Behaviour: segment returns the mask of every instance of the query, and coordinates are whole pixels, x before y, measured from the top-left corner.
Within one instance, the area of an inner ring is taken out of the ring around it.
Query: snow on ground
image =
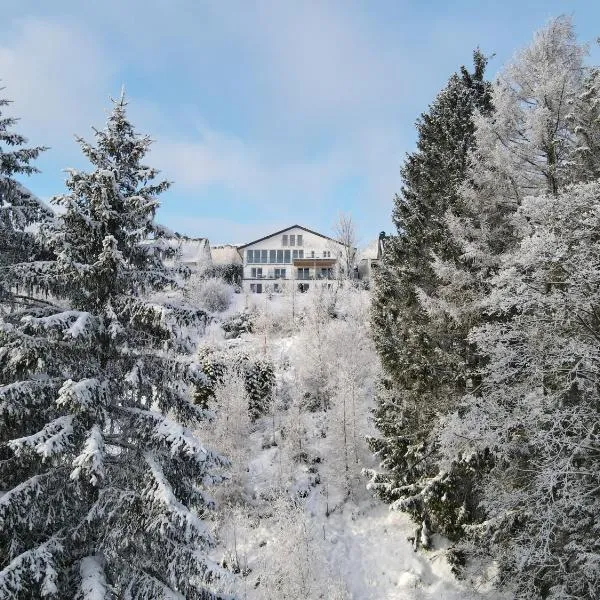
[[[241,571],[233,588],[238,597],[247,600],[318,598],[365,600],[496,600],[502,597],[482,588],[477,592],[469,591],[464,583],[454,579],[442,548],[448,543],[438,538],[433,550],[415,552],[407,538],[414,534],[414,525],[405,514],[392,512],[366,490],[366,481],[357,475],[353,482],[351,494],[348,498],[336,482],[330,458],[336,453],[333,413],[325,411],[292,415],[292,410],[279,407],[256,423],[249,437],[246,452],[248,459],[245,486],[251,499],[247,504],[224,510],[219,525],[219,543],[214,558],[220,561],[225,555],[227,563],[238,562]],[[278,335],[264,323],[261,330],[230,343],[246,346],[253,351],[268,350],[276,366],[280,383],[293,373],[294,347],[298,342],[298,334],[279,326],[274,329],[283,333]],[[291,324],[291,303],[296,314],[310,305],[310,293],[296,298],[236,295],[227,315],[242,310],[254,310],[275,322]],[[278,578],[295,577],[304,570],[307,578],[319,581],[316,592],[294,592],[294,586],[305,585],[305,580],[288,584],[287,591],[275,594],[266,586],[277,584]],[[302,457],[296,457],[289,441],[295,427],[303,431]],[[299,514],[286,514],[279,499],[280,495],[298,498]],[[360,457],[361,467],[373,466],[373,458],[364,445]],[[304,559],[301,552],[304,541],[310,550]]]

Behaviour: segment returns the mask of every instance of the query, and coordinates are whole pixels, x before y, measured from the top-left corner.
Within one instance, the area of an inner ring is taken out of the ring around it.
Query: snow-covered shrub
[[[216,386],[222,383],[228,367],[224,357],[218,353],[215,349],[207,346],[203,346],[199,348],[197,355],[197,362],[204,376],[203,379],[196,384],[194,398],[196,403],[202,407],[207,408],[210,400],[214,398]]]
[[[336,574],[331,571],[327,564],[322,530],[301,502],[284,496],[276,496],[271,503],[269,522],[270,535],[265,547],[260,570],[260,582],[258,586],[259,598],[266,600],[317,600],[323,598],[345,600],[349,597],[345,586]]]
[[[228,309],[231,303],[233,291],[233,287],[220,278],[212,277],[213,278],[203,279],[197,282],[197,287],[195,291],[192,295],[197,301],[199,305],[203,307],[210,312],[222,312]]]
[[[236,338],[245,333],[252,333],[254,329],[254,315],[246,310],[242,312],[236,313],[227,318],[222,322],[221,326],[225,334],[226,339]]]
[[[256,358],[258,359],[244,361],[243,369],[245,386],[249,399],[248,409],[251,420],[255,421],[257,419],[268,412],[271,406],[273,392],[275,384],[275,375],[273,363],[269,359],[263,358]]]
[[[247,410],[253,421],[263,414],[267,413],[271,405],[272,396],[275,385],[275,377],[273,363],[265,357],[251,358],[245,353],[231,349],[219,350],[204,345],[198,352],[198,363],[206,377],[196,386],[195,401],[202,406],[207,407],[209,401],[215,397],[215,391],[218,385],[222,384],[227,373],[236,373],[243,379],[248,398]]]
[[[243,278],[243,268],[241,264],[229,263],[231,264],[216,265],[212,265],[205,270],[203,274],[205,278],[218,278],[223,280],[233,286],[240,286]]]

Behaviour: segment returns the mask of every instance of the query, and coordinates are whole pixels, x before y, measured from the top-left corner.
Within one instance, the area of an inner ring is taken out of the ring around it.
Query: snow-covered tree
[[[514,222],[522,242],[504,257],[502,267],[492,281],[492,289],[483,306],[496,320],[474,329],[469,337],[489,360],[481,369],[482,387],[476,396],[467,396],[462,406],[441,428],[442,449],[447,456],[470,456],[489,448],[494,454],[496,463],[485,479],[482,507],[486,514],[485,522],[469,530],[481,553],[496,560],[500,567],[500,582],[521,598],[596,599],[600,585],[600,529],[596,518],[600,509],[600,399],[599,395],[600,283],[600,184],[596,182],[569,187],[556,196],[552,194],[525,198]]]
[[[46,147],[27,147],[27,138],[10,130],[17,124],[17,119],[4,115],[3,110],[11,103],[6,98],[0,98],[0,264],[0,300],[8,294],[10,285],[6,267],[11,264],[34,259],[39,252],[32,235],[25,230],[32,224],[41,222],[52,217],[52,211],[15,180],[15,176],[35,174],[38,170],[32,163]]]
[[[154,183],[157,171],[142,162],[152,140],[136,133],[127,118],[124,96],[115,103],[104,129],[95,130],[95,146],[79,139],[80,147],[94,168],[89,172],[68,170],[67,193],[54,199],[64,212],[44,230],[44,237],[57,259],[14,265],[12,271],[26,289],[47,293],[69,305],[66,311],[48,303],[25,315],[14,311],[0,321],[0,490],[0,597],[5,598],[206,598],[217,569],[205,555],[212,538],[202,519],[211,502],[202,488],[220,478],[219,471],[226,461],[204,447],[191,431],[207,414],[191,401],[190,386],[203,376],[185,353],[189,350],[177,336],[177,324],[192,326],[199,316],[193,310],[166,308],[143,299],[145,294],[174,282],[174,275],[165,268],[153,242],[163,231],[154,221],[158,195],[169,187],[167,182]]]
[[[577,147],[570,112],[583,91],[585,49],[575,41],[571,20],[561,17],[552,21],[534,37],[532,44],[519,53],[502,71],[491,90],[492,111],[479,110],[474,117],[475,128],[469,153],[465,157],[463,177],[452,203],[448,205],[444,219],[448,250],[432,248],[433,282],[416,283],[413,288],[423,320],[400,322],[406,340],[392,347],[385,340],[383,359],[405,370],[404,382],[413,371],[423,369],[420,376],[409,379],[406,388],[418,398],[412,406],[394,385],[386,398],[376,420],[388,419],[395,408],[408,433],[407,439],[375,440],[372,447],[383,457],[383,465],[398,475],[390,480],[376,473],[371,486],[419,519],[424,516],[452,537],[461,537],[464,524],[482,517],[478,509],[478,481],[493,462],[493,456],[483,447],[480,454],[456,455],[447,460],[438,449],[438,420],[456,408],[462,394],[480,389],[481,373],[478,366],[487,359],[468,341],[467,334],[471,328],[492,319],[483,307],[483,302],[504,254],[518,243],[520,234],[514,223],[514,214],[527,195],[539,193],[557,194],[572,180]],[[387,315],[382,311],[383,323],[395,323],[402,315]],[[394,257],[394,243],[388,245]],[[416,345],[411,340],[424,340]]]
[[[260,598],[266,600],[275,598],[282,600],[295,600],[299,599],[314,600],[321,598],[338,598],[345,600],[347,597],[343,583],[333,578],[325,560],[323,536],[318,525],[302,504],[283,496],[278,496],[270,505],[270,535],[266,545],[267,552],[262,565],[258,589]]]
[[[354,277],[354,269],[356,262],[356,254],[357,238],[355,225],[351,215],[340,212],[334,227],[334,239],[342,246],[341,253],[341,264],[342,268],[339,274],[341,277],[350,278]],[[334,248],[334,251],[339,252],[339,248]]]
[[[408,156],[401,170],[404,185],[394,204],[393,218],[398,235],[386,237],[382,264],[375,278],[372,319],[375,342],[386,372],[374,416],[380,436],[370,439],[371,447],[381,461],[381,469],[372,473],[371,487],[385,500],[410,512],[420,524],[428,518],[449,535],[456,534],[456,514],[464,509],[464,494],[445,505],[438,501],[445,493],[445,484],[439,481],[435,445],[430,436],[438,416],[451,409],[466,390],[469,345],[465,342],[468,326],[458,327],[451,317],[433,318],[422,305],[420,295],[433,293],[441,283],[434,267],[437,256],[450,260],[457,254],[444,214],[459,203],[459,191],[468,173],[468,155],[475,143],[474,113],[488,114],[491,110],[489,85],[484,78],[487,59],[476,50],[473,72],[463,68],[449,79],[448,83],[417,123],[418,139],[416,151]]]
[[[590,181],[600,177],[600,69],[596,67],[587,68],[582,91],[579,96],[572,103],[568,117],[570,126],[575,134],[575,147],[571,179],[573,181]]]
[[[575,163],[579,156],[574,124],[577,119],[574,113],[584,91],[584,67],[585,47],[577,43],[571,21],[568,17],[559,17],[535,34],[533,42],[519,53],[502,71],[492,87],[492,101],[495,111],[489,115],[481,113],[476,116],[475,146],[470,155],[467,176],[460,190],[459,201],[446,215],[451,237],[458,250],[451,258],[437,256],[434,267],[440,283],[430,294],[426,289],[420,292],[421,302],[432,317],[451,318],[458,324],[476,325],[482,318],[479,301],[486,294],[488,278],[496,272],[502,253],[513,248],[518,241],[512,218],[525,196],[546,193],[556,194],[573,180]]]
[[[364,487],[360,476],[368,448],[366,444],[366,436],[369,431],[369,409],[379,371],[379,363],[368,327],[368,304],[357,302],[346,309],[343,305],[350,301],[359,299],[366,294],[362,291],[350,288],[343,291],[340,310],[341,314],[338,318],[330,320],[327,327],[327,338],[326,355],[330,365],[330,384],[332,392],[330,412],[327,417],[329,445],[329,449],[324,459],[324,467],[323,472],[328,484],[343,491],[345,498],[354,493],[359,482]]]
[[[303,390],[304,400],[304,406],[310,410],[320,410],[329,408],[332,394],[332,374],[327,355],[327,327],[331,317],[331,312],[335,306],[335,292],[322,287],[314,293],[304,311],[302,317],[302,326],[297,338],[293,351],[293,359],[299,386]]]
[[[251,421],[248,408],[249,404],[249,398],[247,393],[243,374],[234,368],[228,368],[214,388],[214,399],[210,405],[214,410],[215,416],[214,420],[203,425],[199,431],[199,436],[218,452],[229,459],[231,466],[228,473],[229,479],[227,486],[220,486],[215,492],[216,498],[229,504],[234,504],[247,500],[247,467],[249,459],[249,437],[251,430]]]

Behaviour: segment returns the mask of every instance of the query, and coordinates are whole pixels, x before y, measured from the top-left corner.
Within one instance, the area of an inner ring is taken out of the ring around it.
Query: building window
[[[268,250],[262,250],[261,253],[261,258],[260,262],[266,264],[268,261]]]
[[[284,251],[282,250],[277,250],[277,258],[276,262],[279,264],[281,264],[283,263]]]
[[[247,250],[247,263],[249,264],[254,262],[253,259],[253,251],[251,250]]]
[[[263,269],[260,267],[258,268],[255,267],[251,268],[251,278],[258,279],[262,278]]]
[[[289,245],[291,246],[295,246],[296,244],[295,245],[296,240],[296,236],[294,234],[290,234],[289,237]]]
[[[313,249],[311,252],[311,258],[314,258],[315,256],[315,252]]]
[[[282,246],[288,246],[288,235],[286,234],[284,235],[282,235]]]
[[[298,288],[299,292],[303,293],[307,292],[309,288],[309,284],[307,283],[300,283],[299,285],[298,283]]]
[[[331,252],[329,251],[323,251],[323,257],[326,258],[330,258],[331,256]]]
[[[300,234],[299,233],[296,237],[297,246],[302,246],[303,244],[303,236]]]
[[[275,263],[276,261],[276,250],[270,250],[269,253],[269,262],[271,263]]]
[[[299,257],[300,259],[304,258],[304,251],[302,250],[297,251],[299,252]]]
[[[275,279],[281,279],[279,278],[285,279],[286,277],[286,269],[282,268],[275,268]]]
[[[297,271],[297,279],[302,280],[309,279],[310,275],[308,274],[310,273],[309,268],[298,268]]]
[[[289,264],[291,261],[291,251],[289,250],[285,250],[284,253],[284,262],[285,264]]]
[[[252,293],[262,294],[262,284],[260,283],[256,284],[250,284],[250,289]]]

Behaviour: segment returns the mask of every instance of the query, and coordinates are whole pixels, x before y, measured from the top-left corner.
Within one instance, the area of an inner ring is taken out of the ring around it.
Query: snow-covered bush
[[[321,598],[337,598],[345,600],[348,598],[345,587],[330,571],[325,560],[325,550],[323,546],[323,534],[316,522],[301,503],[284,496],[277,496],[271,503],[269,522],[269,538],[261,567],[261,574],[258,589],[261,599],[270,600],[276,598],[280,600],[317,600]]]
[[[275,384],[275,376],[273,363],[267,358],[260,357],[253,360],[249,359],[244,360],[243,371],[245,388],[248,395],[248,409],[251,420],[254,421],[263,415],[268,413],[272,402],[272,396]]]
[[[233,288],[222,279],[214,277],[206,279],[203,278],[197,279],[193,275],[189,283],[192,287],[189,293],[189,299],[196,302],[210,312],[222,312],[228,309],[232,301]]]
[[[245,353],[231,349],[220,350],[203,345],[198,351],[197,360],[205,376],[196,386],[195,399],[199,405],[206,407],[209,401],[214,398],[217,386],[223,384],[227,374],[234,373],[238,374],[243,380],[248,397],[247,411],[253,421],[263,414],[267,413],[271,405],[273,391],[275,384],[274,366],[270,360],[264,357],[252,358]]]
[[[215,277],[223,280],[230,285],[239,287],[241,284],[243,276],[243,268],[241,264],[229,263],[230,264],[216,265],[212,265],[204,271],[203,276],[207,278]]]
[[[221,326],[225,334],[226,339],[230,339],[239,337],[245,333],[252,333],[254,329],[254,315],[247,311],[236,313],[223,320]]]

